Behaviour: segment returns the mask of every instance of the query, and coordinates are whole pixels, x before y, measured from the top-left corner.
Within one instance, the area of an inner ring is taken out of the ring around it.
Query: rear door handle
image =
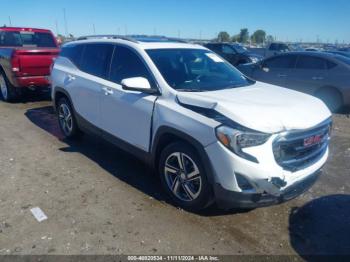
[[[312,80],[323,80],[325,78],[321,77],[312,77]]]
[[[285,74],[278,74],[278,77],[287,77],[287,75]]]
[[[67,80],[70,82],[75,80],[77,78],[75,76],[71,75],[67,75]]]
[[[102,89],[104,92],[106,96],[111,95],[114,93],[112,89],[112,88],[107,87],[103,87]]]

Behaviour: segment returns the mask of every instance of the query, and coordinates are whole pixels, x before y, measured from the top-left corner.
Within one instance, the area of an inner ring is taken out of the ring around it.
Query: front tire
[[[57,105],[57,112],[59,125],[62,132],[66,138],[70,139],[74,139],[80,136],[81,135],[81,131],[80,131],[71,105],[67,98],[64,97],[59,99],[59,101]]]
[[[7,102],[11,102],[15,100],[17,97],[16,91],[14,86],[9,82],[4,72],[2,71],[0,71],[0,90],[3,100]]]
[[[165,190],[174,202],[180,207],[190,211],[198,211],[207,208],[213,201],[213,196],[210,184],[208,182],[207,175],[203,165],[196,151],[190,146],[182,142],[178,142],[169,145],[162,151],[159,163],[159,172],[162,184]]]

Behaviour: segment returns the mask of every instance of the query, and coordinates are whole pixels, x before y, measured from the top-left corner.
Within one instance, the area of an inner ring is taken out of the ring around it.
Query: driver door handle
[[[112,89],[112,88],[107,87],[103,87],[102,89],[104,92],[104,93],[106,96],[111,95],[114,93]]]

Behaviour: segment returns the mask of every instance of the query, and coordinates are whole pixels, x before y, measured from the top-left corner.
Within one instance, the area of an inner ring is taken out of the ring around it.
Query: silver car
[[[279,55],[263,60],[256,64],[247,64],[238,66],[238,69],[251,78],[260,81],[277,85],[313,95],[319,98],[325,102],[332,112],[343,111],[349,112],[350,102],[350,58],[335,54],[320,52],[291,52]]]

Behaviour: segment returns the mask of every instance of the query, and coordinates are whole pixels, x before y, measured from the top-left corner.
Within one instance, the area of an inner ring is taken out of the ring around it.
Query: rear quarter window
[[[63,47],[60,53],[60,56],[68,59],[79,68],[80,68],[80,61],[81,59],[84,46],[85,45],[75,45],[69,44],[71,45],[65,46]]]

